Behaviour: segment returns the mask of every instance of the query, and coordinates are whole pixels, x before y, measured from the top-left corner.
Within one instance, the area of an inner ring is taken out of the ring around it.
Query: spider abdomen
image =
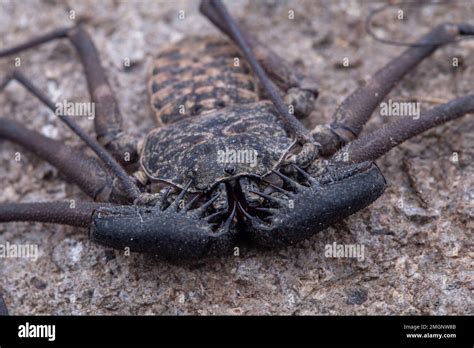
[[[152,110],[158,123],[164,125],[172,123],[187,117],[194,117],[209,111],[238,104],[252,103],[258,101],[257,82],[251,73],[247,64],[236,47],[231,43],[220,38],[205,37],[203,38],[190,38],[184,39],[165,48],[159,52],[152,65],[148,87],[148,92]]]

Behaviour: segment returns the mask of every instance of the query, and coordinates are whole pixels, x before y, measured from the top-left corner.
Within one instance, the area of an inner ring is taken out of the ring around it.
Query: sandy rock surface
[[[39,259],[13,258],[0,259],[0,287],[12,314],[470,314],[474,312],[472,297],[474,166],[474,123],[471,114],[408,141],[377,162],[390,185],[383,196],[368,208],[297,246],[278,251],[242,250],[240,256],[204,260],[184,265],[172,265],[148,256],[134,254],[130,256],[89,243],[85,230],[54,225],[26,223],[0,224],[0,243],[37,244]],[[127,130],[142,137],[153,125],[149,112],[145,85],[148,64],[161,45],[192,35],[218,34],[211,24],[198,13],[198,1],[66,1],[0,0],[0,47],[8,47],[40,33],[72,24],[71,14],[86,20],[120,104]],[[336,105],[369,75],[405,48],[375,42],[364,30],[364,22],[370,10],[381,7],[379,3],[348,1],[227,1],[230,10],[253,33],[279,53],[318,81],[320,94],[307,126],[329,121]],[[423,63],[389,95],[395,100],[430,100],[422,108],[472,92],[474,77],[474,41],[466,40],[441,49]],[[0,140],[0,201],[25,202],[88,198],[73,185],[66,183],[54,168],[18,146]],[[58,41],[21,54],[23,71],[55,100],[88,101],[88,94],[81,66],[67,41]],[[396,8],[377,16],[375,32],[382,37],[412,41],[438,23],[468,21],[474,19],[474,6],[469,1],[407,10],[403,22],[396,19]],[[17,84],[12,83],[0,95],[0,116],[23,121],[26,126],[65,143],[84,149],[83,144],[44,107]],[[325,257],[325,245],[338,244],[359,244],[365,247],[365,260]],[[374,130],[390,120],[376,112],[364,131]],[[13,58],[0,60],[0,72],[5,73],[13,64]],[[93,135],[92,121],[82,118],[77,121]],[[132,64],[131,69],[124,69],[123,62],[128,57]],[[452,58],[458,57],[461,65],[454,70]],[[346,56],[351,64],[345,69],[341,63]],[[294,10],[295,20],[288,20],[289,10]],[[185,20],[179,20],[179,10],[184,10]],[[21,154],[21,161],[15,161],[16,152]]]

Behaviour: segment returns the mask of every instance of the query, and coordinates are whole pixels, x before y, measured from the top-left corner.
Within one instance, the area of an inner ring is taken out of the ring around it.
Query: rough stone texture
[[[204,260],[187,265],[173,265],[142,255],[127,256],[89,243],[85,231],[77,228],[27,223],[9,223],[0,226],[0,243],[34,243],[39,245],[40,256],[37,261],[13,258],[0,260],[0,287],[13,314],[462,314],[473,314],[472,283],[473,177],[473,121],[470,115],[414,138],[377,161],[390,184],[385,194],[370,207],[298,246],[277,251],[242,250],[240,257]],[[164,43],[197,33],[208,34],[217,32],[198,12],[196,1],[17,1],[1,0],[0,5],[0,47],[10,46],[43,31],[70,24],[69,11],[74,10],[77,17],[86,17],[123,112],[126,128],[135,134],[142,134],[152,126],[146,95],[145,76],[152,52]],[[337,104],[367,76],[404,48],[377,43],[364,32],[364,20],[371,9],[381,6],[376,3],[345,1],[228,1],[231,12],[241,19],[253,33],[318,81],[321,94],[307,125],[328,121]],[[392,98],[426,98],[446,100],[472,91],[474,76],[474,42],[466,40],[440,50],[425,62],[390,94]],[[65,183],[56,170],[17,146],[0,140],[0,201],[23,201],[87,199],[76,187]],[[63,40],[21,54],[24,71],[56,100],[86,101],[88,96],[82,70],[69,44]],[[473,21],[474,9],[467,1],[440,6],[429,6],[405,12],[406,20],[399,22],[393,10],[380,15],[376,29],[379,35],[410,40],[442,21]],[[0,96],[0,116],[21,120],[28,126],[54,138],[83,148],[82,144],[48,111],[16,84],[11,84]],[[366,260],[325,258],[325,246],[334,242],[365,245]],[[365,131],[374,129],[391,120],[375,114]],[[4,72],[12,65],[12,58],[0,61],[0,71]],[[92,122],[84,118],[78,122],[92,133]],[[122,63],[127,56],[132,60],[132,69],[125,70]],[[455,55],[463,64],[454,70],[451,62]],[[342,68],[343,57],[351,59],[349,68]],[[296,19],[292,21],[287,18],[288,10],[294,10]],[[185,20],[178,20],[178,10],[185,10]],[[21,152],[21,161],[15,162],[15,152]],[[453,152],[458,154],[458,162],[453,161]]]

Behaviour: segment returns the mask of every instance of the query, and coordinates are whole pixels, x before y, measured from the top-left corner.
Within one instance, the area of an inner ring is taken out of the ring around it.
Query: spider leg
[[[255,55],[246,37],[220,0],[215,0],[207,4],[212,5],[214,16],[219,16],[227,29],[229,35],[235,42],[240,49],[243,55],[257,77],[265,93],[273,103],[278,113],[279,119],[289,135],[297,140],[302,146],[300,152],[290,157],[287,161],[288,164],[292,163],[305,166],[317,157],[319,151],[320,145],[305,126],[295,117],[294,113],[290,112],[290,108],[285,103],[281,96],[278,88],[272,80],[268,76]]]
[[[169,205],[161,208],[132,205],[118,205],[105,203],[85,202],[78,201],[73,206],[68,202],[22,203],[0,203],[0,222],[27,221],[60,224],[88,228],[89,239],[93,242],[121,250],[128,247],[132,251],[144,252],[176,260],[183,259],[198,258],[214,254],[220,255],[229,253],[235,245],[237,237],[236,227],[231,224],[236,212],[235,206],[225,223],[215,230],[203,215],[211,203],[216,200],[217,195],[200,207],[183,210],[176,210],[176,205]]]
[[[113,92],[108,81],[100,61],[99,54],[91,38],[80,22],[76,27],[68,28],[58,29],[11,48],[0,50],[0,58],[11,55],[16,54],[20,52],[57,39],[68,38],[76,50],[82,63],[88,85],[89,92],[93,103],[95,104],[95,115],[94,120],[97,139],[119,162],[124,163],[137,160],[138,156],[137,149],[137,140],[122,130],[122,116],[119,110],[118,105]],[[129,161],[125,159],[127,153],[130,157]]]
[[[342,102],[334,114],[332,124],[317,126],[312,132],[316,141],[322,145],[321,153],[327,156],[331,155],[344,145],[357,137],[377,106],[402,78],[415,68],[422,60],[429,56],[438,48],[446,44],[451,43],[461,36],[466,35],[474,35],[474,26],[466,24],[443,24],[438,26],[425,36],[415,45],[411,47],[374,74],[365,84],[357,89]]]
[[[72,204],[68,202],[23,203],[0,203],[0,223],[18,221],[28,221],[52,223],[62,224],[79,227],[88,227],[91,225],[94,212],[97,208],[113,206],[109,204],[89,202],[79,202]],[[5,316],[9,315],[3,296],[0,293],[0,316]]]
[[[91,223],[91,218],[94,211],[98,208],[112,206],[106,203],[101,203],[76,201],[72,204],[68,202],[15,203],[0,203],[0,223],[18,221],[26,221],[50,223],[61,224],[79,227],[89,227]]]
[[[366,161],[373,161],[383,155],[391,149],[408,139],[421,133],[429,129],[460,117],[468,113],[474,113],[474,93],[469,95],[455,99],[445,104],[440,105],[427,111],[421,113],[417,119],[405,117],[390,123],[379,129],[361,137],[353,141],[340,150],[332,159],[333,162],[347,162],[358,163]]]
[[[287,106],[280,95],[278,88],[268,76],[253,52],[250,46],[247,38],[242,32],[240,28],[220,0],[215,0],[209,3],[212,7],[216,16],[218,15],[228,30],[229,35],[237,44],[255,74],[258,78],[266,94],[271,99],[279,113],[280,119],[283,125],[289,133],[303,144],[316,148],[318,144],[314,140],[310,133],[289,110]]]
[[[4,88],[8,82],[14,79],[18,82],[50,109],[58,115],[60,120],[64,122],[70,128],[92,149],[105,165],[116,177],[120,182],[122,188],[130,200],[134,200],[141,194],[138,188],[125,171],[104,148],[78,126],[76,122],[66,114],[58,112],[55,103],[50,100],[44,93],[35,86],[24,76],[17,70],[14,70],[7,76],[6,82],[0,83],[0,87]]]
[[[62,143],[44,136],[38,132],[26,128],[17,122],[0,117],[0,137],[18,144],[45,160],[57,168],[69,180],[76,184],[89,196],[98,201],[115,201],[119,200],[116,193],[121,191],[114,184],[111,176],[96,158],[87,155],[80,151]],[[119,196],[124,196],[123,191]]]
[[[265,45],[249,34],[241,25],[240,30],[243,36],[254,53],[258,61],[268,75],[284,94],[284,98],[286,103],[294,106],[295,115],[300,118],[308,116],[312,110],[314,102],[318,95],[315,81],[310,80],[308,77],[297,71],[285,60]],[[236,41],[223,18],[215,9],[212,0],[202,0],[200,6],[200,11],[220,30],[235,42]]]

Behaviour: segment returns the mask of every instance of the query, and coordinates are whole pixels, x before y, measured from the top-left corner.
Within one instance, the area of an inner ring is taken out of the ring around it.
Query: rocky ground
[[[383,196],[371,206],[297,246],[278,251],[242,250],[241,256],[205,260],[183,265],[175,265],[137,254],[129,256],[90,243],[84,229],[32,223],[0,224],[0,243],[38,244],[38,260],[12,258],[0,259],[0,287],[12,314],[419,314],[473,314],[472,296],[472,236],[474,211],[473,118],[469,115],[408,141],[377,162],[390,185]],[[154,125],[149,114],[145,85],[147,68],[153,54],[161,45],[190,35],[218,33],[197,11],[198,1],[112,1],[0,0],[0,47],[11,46],[36,34],[73,23],[70,17],[86,19],[118,98],[127,129],[141,136]],[[228,1],[230,10],[251,32],[318,82],[321,93],[310,119],[304,122],[309,126],[328,121],[337,104],[367,76],[404,49],[375,41],[364,32],[364,22],[370,10],[381,7],[380,2],[334,1],[299,1]],[[474,75],[474,42],[466,40],[439,50],[396,88],[389,96],[394,100],[420,99],[424,108],[473,91]],[[66,183],[54,168],[17,146],[0,140],[0,201],[44,201],[87,198],[74,186]],[[22,69],[55,100],[87,101],[88,95],[82,70],[70,45],[63,40],[21,54]],[[446,5],[407,9],[401,21],[397,19],[397,7],[377,16],[375,31],[381,37],[412,41],[437,23],[466,21],[474,19],[474,5],[460,0]],[[11,84],[0,96],[0,116],[23,121],[28,126],[65,143],[84,148],[80,141],[44,107],[16,84]],[[365,260],[325,258],[325,245],[334,244],[359,244],[365,247]],[[391,120],[376,113],[365,130],[370,131]],[[6,72],[13,63],[13,58],[0,61],[0,72]],[[79,119],[80,125],[92,133],[92,121]],[[124,69],[123,60],[131,59],[131,69]],[[460,67],[452,68],[453,57],[459,58]],[[184,10],[185,20],[178,19],[179,10]],[[294,10],[295,20],[288,19],[289,10]],[[343,67],[342,62],[347,56],[350,67]],[[20,161],[14,159],[19,151]]]

